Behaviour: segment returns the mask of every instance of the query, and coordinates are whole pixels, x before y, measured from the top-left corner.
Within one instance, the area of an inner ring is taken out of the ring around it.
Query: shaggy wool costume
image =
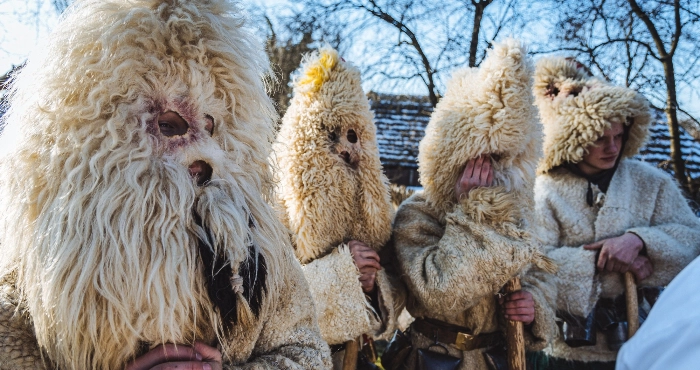
[[[581,160],[585,152],[610,125],[609,119],[618,119],[632,124],[622,157],[627,158],[637,153],[647,136],[649,115],[647,103],[642,96],[629,89],[609,85],[588,75],[575,61],[559,58],[541,60],[537,65],[535,93],[545,128],[545,155],[539,167],[543,174],[537,177],[535,190],[536,210],[539,228],[537,235],[542,239],[548,254],[559,266],[556,281],[558,285],[557,310],[567,311],[578,316],[587,317],[600,297],[612,298],[624,293],[624,284],[621,273],[596,272],[595,263],[596,251],[583,250],[583,245],[631,232],[639,236],[644,242],[654,270],[652,275],[638,284],[642,286],[664,286],[700,252],[700,223],[687,204],[676,184],[667,174],[644,163],[630,159],[622,159],[605,194],[593,185],[594,206],[586,204],[587,180],[557,166],[565,162],[576,163]],[[586,362],[615,360],[616,352],[608,350],[605,334],[598,332],[596,346],[571,348],[558,336],[548,351],[553,357]]]
[[[263,49],[248,30],[238,8],[226,1],[103,0],[78,2],[69,9],[44,49],[31,58],[13,85],[11,107],[0,142],[2,209],[0,226],[0,369],[123,369],[126,363],[162,343],[190,345],[196,340],[220,347],[226,369],[316,369],[330,366],[329,350],[320,336],[308,287],[293,254],[284,228],[271,206],[273,184],[269,163],[275,115],[261,78],[268,68]],[[179,116],[186,127],[179,127],[165,117]],[[209,168],[193,179],[190,168]]]
[[[294,97],[283,121],[275,148],[275,158],[279,167],[279,194],[282,216],[291,231],[296,255],[302,264],[315,301],[323,338],[331,344],[340,344],[366,333],[381,335],[395,327],[396,312],[392,285],[383,269],[377,273],[380,317],[372,309],[362,290],[358,270],[345,242],[358,239],[378,251],[390,238],[393,213],[387,179],[383,174],[376,142],[375,127],[367,98],[362,90],[359,70],[339,58],[336,51],[326,47],[308,56],[301,67],[300,77],[295,81]]]
[[[495,332],[502,329],[504,323],[498,316],[496,295],[506,282],[514,276],[522,276],[524,289],[532,293],[536,307],[535,320],[526,340],[532,349],[542,348],[555,330],[551,306],[556,294],[546,280],[548,274],[544,270],[553,271],[553,266],[540,252],[530,233],[533,188],[541,138],[541,133],[531,93],[531,64],[523,47],[514,40],[495,45],[479,69],[468,69],[457,72],[449,84],[445,95],[438,105],[426,129],[426,135],[420,145],[419,171],[425,191],[414,195],[402,204],[395,219],[393,237],[400,275],[408,289],[407,310],[415,317],[430,318],[469,328],[475,334]],[[473,189],[457,203],[454,188],[468,160],[485,153],[492,154],[494,161],[494,187]],[[462,352],[448,344],[450,354],[464,359],[460,369],[487,369],[481,349]],[[414,348],[425,348],[430,340],[417,333],[412,333]],[[409,366],[414,366],[414,360],[409,358]]]

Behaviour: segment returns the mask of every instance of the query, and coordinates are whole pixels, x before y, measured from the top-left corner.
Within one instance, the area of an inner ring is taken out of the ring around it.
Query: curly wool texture
[[[367,309],[371,310],[361,286],[358,282],[359,273],[347,246],[343,245],[327,256],[304,266],[304,273],[308,281],[313,282],[310,286],[311,292],[315,299],[315,304],[322,336],[329,344],[340,344],[377,329],[381,324],[374,315],[368,315]],[[329,292],[342,292],[342,294],[329,294]],[[324,278],[318,280],[319,276]],[[325,297],[329,299],[321,299]]]
[[[13,277],[12,289],[2,291],[1,302],[9,304],[28,319],[23,328],[36,336],[36,345],[45,354],[46,366],[64,369],[117,369],[149,347],[164,343],[220,342],[227,364],[244,364],[252,357],[275,364],[294,362],[304,367],[321,367],[328,362],[312,313],[308,289],[288,247],[286,233],[270,206],[273,185],[268,163],[275,115],[261,78],[268,69],[267,60],[256,38],[246,29],[238,8],[227,1],[99,1],[76,2],[68,11],[39,55],[32,56],[13,84],[10,109],[0,143],[2,154],[0,188],[7,196],[2,198],[0,275]],[[246,322],[225,332],[207,294],[197,246],[205,231],[192,220],[195,209],[210,229],[219,252],[225,254],[235,271],[248,256],[248,244],[266,259],[267,291],[258,322]],[[166,111],[175,111],[190,125],[186,134],[170,137],[160,134],[157,116]],[[210,182],[200,188],[191,177],[187,167],[196,160],[207,161],[214,171]],[[214,120],[214,136],[206,131],[207,114]],[[14,367],[14,359],[0,354],[3,366]],[[3,336],[10,337],[15,326],[0,326]],[[274,333],[262,327],[276,320]]]
[[[425,137],[420,143],[418,160],[421,183],[424,187],[426,200],[445,213],[452,211],[456,203],[455,186],[468,160],[483,154],[499,155],[500,159],[493,162],[495,187],[470,192],[466,204],[476,217],[496,224],[526,217],[532,204],[535,169],[540,155],[541,139],[541,129],[530,91],[532,67],[525,48],[513,39],[500,44],[496,44],[478,69],[464,69],[455,73],[449,83],[445,95],[438,104],[426,129]],[[487,198],[490,205],[488,211],[481,206],[483,198]]]
[[[596,271],[595,262],[596,251],[584,250],[582,246],[596,241],[619,236],[627,232],[635,233],[645,242],[647,256],[653,265],[653,273],[637,286],[665,286],[700,253],[700,222],[688,205],[677,185],[668,174],[645,163],[625,158],[620,163],[606,193],[602,194],[596,187],[594,196],[603,200],[593,207],[588,206],[582,196],[587,186],[586,180],[561,169],[537,177],[535,192],[536,196],[537,234],[549,257],[559,265],[555,278],[558,293],[554,310],[565,311],[581,317],[587,316],[601,297],[613,298],[625,293],[624,279],[620,273]],[[556,338],[548,352],[557,357],[580,361],[615,361],[617,352],[608,350],[605,334],[599,331],[596,345],[572,348],[565,344],[561,337]]]
[[[343,242],[351,239],[360,240],[378,251],[390,237],[393,213],[387,179],[383,173],[376,141],[376,129],[366,96],[362,90],[359,70],[338,58],[336,51],[329,48],[322,49],[306,57],[301,67],[301,76],[295,83],[295,95],[285,116],[274,149],[279,172],[279,197],[284,220],[291,231],[297,257],[304,264],[329,252]],[[358,162],[354,166],[346,163],[339,154],[344,150]],[[356,133],[357,142],[353,144],[347,135],[351,129]],[[328,138],[332,133],[338,141]],[[324,81],[318,88],[319,78]]]
[[[648,103],[644,97],[633,90],[612,85],[589,74],[574,60],[559,57],[543,58],[537,63],[533,90],[544,128],[545,137],[543,147],[544,155],[538,167],[538,173],[545,173],[554,168],[565,163],[580,163],[590,146],[611,126],[610,121],[617,119],[629,125],[628,118],[633,121],[622,157],[626,158],[634,156],[645,143],[651,119]]]

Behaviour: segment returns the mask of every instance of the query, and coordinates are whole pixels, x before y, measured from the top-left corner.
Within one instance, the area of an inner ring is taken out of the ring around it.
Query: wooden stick
[[[525,347],[523,323],[519,321],[506,320],[506,338],[507,348],[508,370],[525,370],[526,368]],[[520,277],[514,277],[505,285],[504,290],[505,293],[511,293],[521,290]]]
[[[628,340],[635,334],[639,327],[638,304],[637,289],[634,276],[629,271],[624,274],[626,297],[628,329]]]
[[[359,350],[359,343],[358,338],[354,340],[350,340],[345,343],[345,354],[343,360],[343,365],[342,370],[356,370]]]

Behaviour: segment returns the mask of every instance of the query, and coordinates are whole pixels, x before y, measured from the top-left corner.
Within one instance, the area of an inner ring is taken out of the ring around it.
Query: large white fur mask
[[[448,84],[446,93],[437,106],[426,129],[426,134],[420,144],[418,157],[420,180],[425,189],[426,199],[445,214],[451,212],[456,204],[455,185],[462,173],[468,160],[488,153],[493,156],[494,187],[473,189],[465,201],[472,216],[499,224],[507,220],[525,218],[532,207],[535,168],[541,152],[541,129],[533,103],[534,98],[530,91],[532,84],[532,64],[524,47],[514,39],[495,44],[479,68],[467,68],[456,71]]]
[[[306,56],[295,81],[294,97],[284,117],[275,146],[275,156],[279,169],[279,194],[282,216],[292,233],[297,258],[304,264],[324,255],[344,241],[351,239],[361,240],[378,251],[390,237],[393,212],[389,196],[388,181],[382,170],[376,138],[376,129],[368,100],[361,87],[360,70],[342,59],[330,46]]]
[[[277,285],[278,248],[283,248],[285,235],[269,204],[273,184],[268,164],[275,115],[261,79],[269,65],[260,45],[245,27],[239,9],[225,1],[100,0],[80,2],[70,8],[43,50],[31,58],[14,82],[10,110],[0,142],[2,171],[1,274],[14,281],[33,323],[38,342],[49,359],[64,369],[120,369],[127,360],[160,342],[189,343],[196,339],[211,340],[241,329],[258,314],[265,294]],[[232,293],[231,277],[242,275],[244,292]],[[210,300],[224,289],[226,298]],[[189,173],[202,168],[195,178]]]

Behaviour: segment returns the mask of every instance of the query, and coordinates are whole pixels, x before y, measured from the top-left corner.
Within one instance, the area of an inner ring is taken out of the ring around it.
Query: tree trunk
[[[688,182],[686,171],[681,149],[680,133],[679,124],[677,116],[677,110],[676,89],[674,69],[672,58],[668,57],[663,62],[667,91],[667,101],[665,110],[670,136],[670,153],[674,171],[674,176],[684,190],[689,191]]]
[[[469,55],[469,67],[476,67],[476,58],[478,50],[479,35],[480,31],[480,26],[483,16],[485,8],[490,4],[492,0],[483,0],[479,2],[472,1],[475,7],[473,27],[470,44]]]

